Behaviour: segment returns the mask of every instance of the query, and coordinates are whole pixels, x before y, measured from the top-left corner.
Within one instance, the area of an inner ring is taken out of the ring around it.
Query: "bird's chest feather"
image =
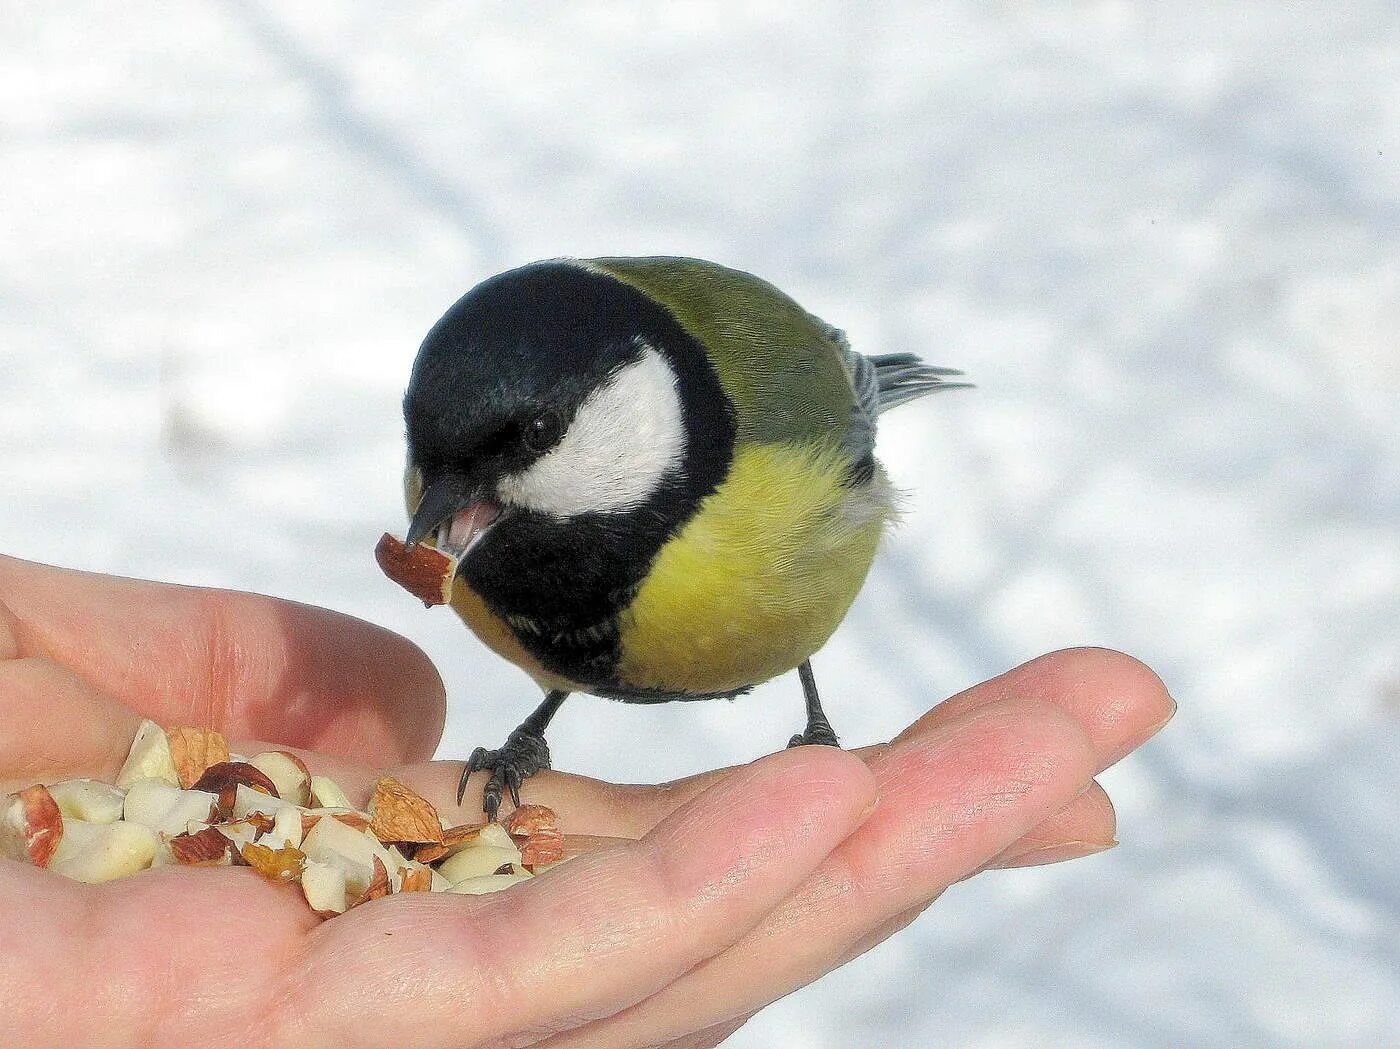
[[[607,693],[640,699],[676,694],[729,694],[790,670],[824,644],[844,616],[864,580],[891,509],[888,483],[878,470],[870,482],[853,488],[845,484],[850,462],[842,453],[774,443],[740,446],[725,479],[676,533],[643,556],[633,545],[636,536],[598,522],[514,530],[509,544],[500,542],[457,583],[452,605],[487,646],[529,672],[543,687]]]
[[[864,580],[891,509],[888,484],[882,474],[854,489],[843,484],[850,461],[838,452],[815,452],[788,444],[752,444],[739,447],[728,477],[698,512],[659,552],[632,602],[619,617],[620,647],[617,680],[638,688],[706,693],[733,691],[790,670],[824,644],[845,615]]]

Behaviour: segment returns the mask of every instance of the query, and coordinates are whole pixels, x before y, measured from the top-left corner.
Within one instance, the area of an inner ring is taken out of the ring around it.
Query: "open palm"
[[[550,771],[529,780],[528,797],[557,809],[563,830],[637,839],[581,857],[497,896],[406,894],[374,901],[323,924],[294,890],[269,884],[246,869],[160,869],[97,887],[71,883],[43,870],[0,859],[0,984],[8,1040],[24,1046],[384,1046],[704,1046],[718,1043],[764,1005],[864,952],[912,920],[951,884],[987,867],[1050,862],[1098,851],[1114,841],[1113,808],[1092,777],[1151,736],[1175,709],[1156,675],[1132,658],[1085,648],[1046,655],[938,705],[889,743],[852,753],[807,746],[667,785],[617,785]],[[429,761],[443,728],[444,688],[425,656],[402,637],[333,612],[265,597],[88,575],[0,557],[0,791],[78,776],[114,777],[140,719],[219,727],[242,752],[289,745],[359,798],[385,769],[413,786],[452,819],[458,764]],[[461,819],[477,818],[481,784],[473,782]]]

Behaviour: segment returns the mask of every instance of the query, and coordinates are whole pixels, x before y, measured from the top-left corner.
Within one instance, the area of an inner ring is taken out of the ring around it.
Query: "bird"
[[[877,420],[885,411],[936,391],[968,386],[956,369],[928,365],[911,352],[866,356],[853,350],[843,332],[812,315],[772,284],[741,270],[691,257],[620,257],[537,261],[490,277],[468,291],[433,325],[420,346],[405,393],[407,549],[425,543],[456,559],[450,605],[487,647],[526,671],[546,695],[499,749],[476,748],[464,764],[458,788],[459,806],[472,771],[487,770],[482,809],[494,820],[506,791],[519,806],[522,781],[551,765],[545,730],[567,696],[578,692],[635,704],[732,698],[796,668],[806,705],[806,725],[787,745],[840,745],[820,700],[811,661],[845,617],[870,569],[879,541],[896,514],[896,491],[874,454]]]

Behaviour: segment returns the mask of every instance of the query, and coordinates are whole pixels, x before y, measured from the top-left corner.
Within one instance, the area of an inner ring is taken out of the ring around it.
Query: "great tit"
[[[865,357],[850,348],[843,333],[810,314],[774,286],[750,274],[697,259],[658,257],[541,261],[492,277],[469,291],[432,327],[418,353],[406,393],[408,546],[426,542],[459,559],[450,603],[485,645],[530,673],[547,697],[498,750],[476,749],[463,767],[458,804],[472,770],[489,770],[483,808],[493,819],[506,789],[518,805],[521,780],[550,765],[545,727],[572,691],[640,703],[734,697],[775,676],[798,668],[806,702],[807,727],[788,744],[839,744],[820,703],[809,659],[832,635],[859,591],[893,511],[893,489],[872,451],[879,414],[927,393],[959,386],[957,370],[928,366],[909,353]]]

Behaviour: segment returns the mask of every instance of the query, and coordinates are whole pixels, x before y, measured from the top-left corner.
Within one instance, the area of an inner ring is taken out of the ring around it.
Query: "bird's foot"
[[[477,747],[465,762],[458,789],[457,800],[461,804],[469,776],[477,770],[487,770],[491,773],[483,792],[483,809],[488,819],[495,821],[504,792],[508,790],[514,805],[520,805],[520,788],[523,780],[542,770],[550,768],[550,751],[544,737],[528,732],[522,727],[512,732],[503,746],[495,751]]]
[[[792,736],[788,744],[788,748],[807,745],[822,745],[840,747],[838,738],[828,722],[822,721],[814,721],[809,723],[805,731]]]

